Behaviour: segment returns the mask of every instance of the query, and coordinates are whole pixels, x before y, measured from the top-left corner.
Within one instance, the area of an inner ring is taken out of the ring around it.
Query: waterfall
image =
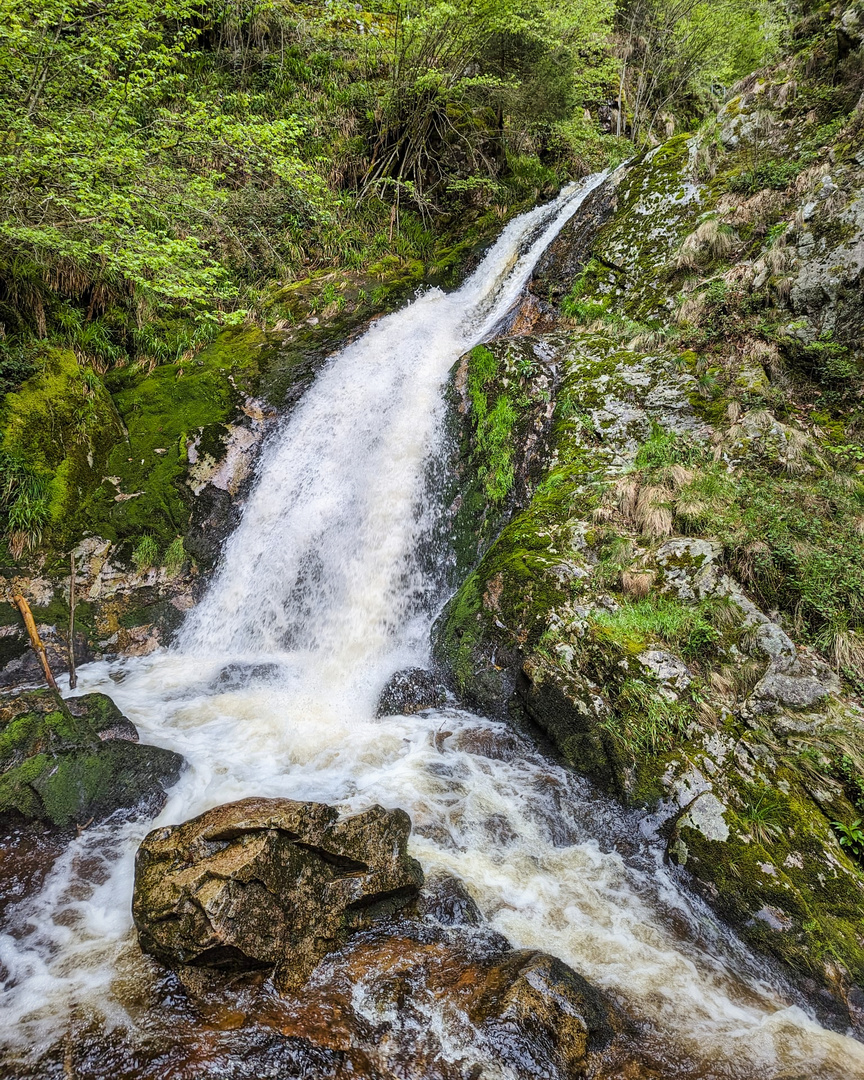
[[[431,505],[423,484],[441,437],[444,381],[455,359],[489,334],[519,296],[538,257],[603,177],[599,174],[563,192],[557,200],[510,222],[473,275],[453,294],[428,289],[329,360],[299,405],[267,440],[253,491],[208,592],[188,618],[174,650],[80,668],[78,693],[108,692],[139,727],[142,739],[180,751],[191,764],[155,822],[105,823],[72,840],[36,896],[18,905],[11,928],[0,936],[0,1075],[47,1075],[40,1058],[74,1031],[126,1032],[129,1043],[155,1029],[167,1047],[173,1035],[144,1004],[158,978],[137,951],[129,913],[134,851],[148,829],[186,819],[224,801],[253,795],[316,799],[359,810],[374,802],[406,808],[416,825],[411,849],[428,870],[441,869],[462,877],[492,926],[518,946],[551,951],[622,1001],[676,1077],[776,1080],[798,1074],[834,1080],[864,1077],[864,1047],[817,1025],[742,947],[726,937],[705,909],[682,894],[637,835],[634,822],[508,729],[456,708],[374,720],[375,697],[391,673],[427,657],[433,588],[413,556],[430,527]],[[125,1075],[108,1054],[102,1077]],[[443,1031],[445,1016],[430,1018]]]
[[[365,670],[378,684],[395,648],[407,656],[422,647],[428,635],[423,602],[429,584],[411,560],[424,527],[423,498],[424,464],[434,450],[442,409],[441,385],[453,363],[468,349],[484,339],[519,296],[537,258],[604,176],[599,174],[564,191],[558,199],[511,222],[475,272],[451,295],[431,288],[401,310],[374,323],[365,335],[332,358],[300,405],[268,443],[257,484],[205,599],[187,620],[178,648],[200,656],[302,658],[303,667],[326,665],[328,680],[346,683]]]

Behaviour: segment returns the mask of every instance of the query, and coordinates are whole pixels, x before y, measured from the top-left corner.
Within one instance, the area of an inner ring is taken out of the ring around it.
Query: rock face
[[[347,934],[399,909],[416,897],[424,878],[419,864],[405,853],[411,823],[405,812],[375,806],[360,814],[341,819],[337,810],[324,804],[288,800],[254,798],[220,806],[180,826],[159,829],[149,834],[137,852],[133,913],[142,949],[171,967],[190,966],[235,970],[274,968],[278,984],[286,989],[300,985],[327,952],[337,947]]]
[[[105,694],[91,694],[65,701],[56,693],[46,689],[0,698],[0,816],[15,815],[60,826],[83,825],[119,810],[143,810],[155,814],[165,803],[165,789],[178,779],[184,760],[171,750],[139,743],[136,729]]]
[[[864,244],[864,104],[857,82],[842,89],[834,136],[809,129],[829,73],[804,67],[756,74],[733,90],[711,129],[674,138],[616,169],[576,213],[536,267],[519,316],[461,358],[450,373],[454,458],[447,506],[459,586],[433,630],[435,658],[461,700],[482,713],[540,727],[570,765],[630,805],[648,808],[658,841],[681,874],[749,943],[780,958],[814,994],[833,997],[837,1024],[859,1023],[864,947],[859,929],[864,893],[864,865],[843,831],[864,814],[864,560],[861,383]],[[834,9],[849,50],[860,50],[861,35]],[[503,418],[492,456],[488,418],[494,406]]]
[[[380,696],[376,710],[376,716],[380,717],[390,715],[409,715],[430,708],[443,705],[447,699],[447,689],[434,674],[426,669],[413,668],[395,673],[384,688]]]

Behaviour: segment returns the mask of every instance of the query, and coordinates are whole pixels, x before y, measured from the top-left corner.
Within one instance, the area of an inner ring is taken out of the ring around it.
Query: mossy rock
[[[121,810],[158,810],[165,801],[165,789],[177,780],[184,760],[171,750],[137,743],[137,731],[107,695],[93,694],[65,701],[52,690],[38,690],[0,699],[0,817],[11,814],[46,821],[56,826],[83,825]]]

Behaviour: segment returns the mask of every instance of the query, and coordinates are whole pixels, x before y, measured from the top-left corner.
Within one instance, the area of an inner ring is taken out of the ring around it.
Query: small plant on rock
[[[862,830],[862,819],[859,817],[849,824],[837,821],[831,823],[840,844],[848,853],[858,860],[864,859],[864,830]]]
[[[186,555],[182,537],[179,536],[174,539],[166,550],[163,560],[163,564],[169,576],[174,577],[179,573],[186,559]]]
[[[758,842],[765,843],[777,838],[780,834],[786,814],[785,807],[779,798],[772,792],[766,788],[746,803],[740,816]]]
[[[150,535],[146,535],[141,538],[132,555],[132,561],[137,570],[144,571],[149,569],[156,564],[159,554],[158,544],[154,538]]]

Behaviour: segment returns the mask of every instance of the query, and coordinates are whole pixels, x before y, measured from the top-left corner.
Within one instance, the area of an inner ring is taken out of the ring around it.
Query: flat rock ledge
[[[425,878],[419,863],[405,852],[412,822],[404,811],[374,807],[343,819],[335,808],[325,804],[284,799],[251,798],[219,806],[181,825],[154,830],[144,839],[136,858],[133,915],[142,949],[172,968],[203,967],[233,972],[272,967],[276,984],[283,991],[302,985],[325,954],[340,946],[347,936],[400,909],[416,898]]]

